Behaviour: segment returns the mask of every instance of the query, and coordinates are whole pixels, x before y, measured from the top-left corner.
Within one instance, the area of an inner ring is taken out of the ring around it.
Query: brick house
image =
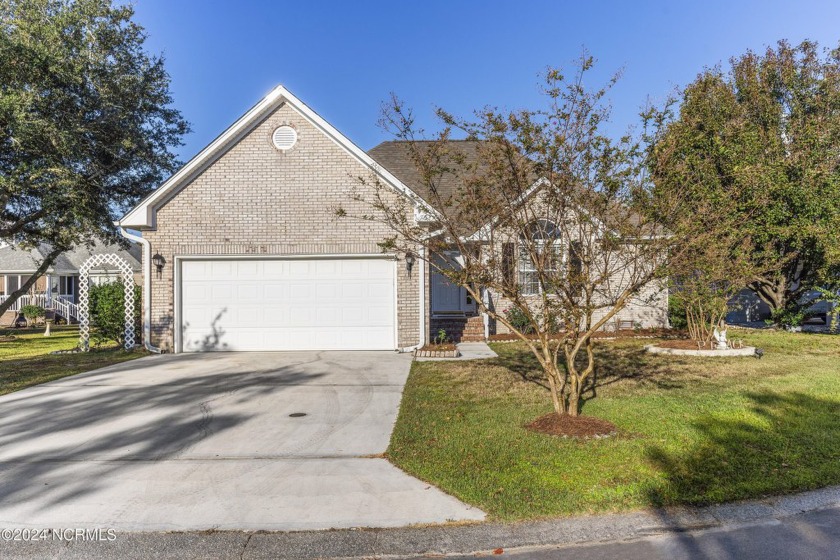
[[[485,338],[488,326],[464,291],[433,272],[423,260],[381,251],[379,243],[392,232],[377,222],[338,218],[334,209],[341,207],[356,215],[370,211],[351,197],[351,191],[362,188],[356,178],[374,173],[390,190],[389,196],[405,198],[413,207],[415,220],[423,223],[431,210],[412,178],[405,160],[388,142],[366,153],[283,87],[277,87],[117,223],[123,235],[143,245],[144,297],[144,340],[152,349],[173,352],[221,350],[409,350],[428,341],[433,328],[443,320],[457,337]],[[650,322],[664,325],[666,303]]]

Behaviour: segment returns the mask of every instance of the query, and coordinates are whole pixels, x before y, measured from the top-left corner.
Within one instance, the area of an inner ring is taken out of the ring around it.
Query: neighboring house
[[[79,281],[79,269],[91,255],[103,253],[116,253],[130,264],[135,274],[135,283],[139,278],[141,268],[140,259],[140,247],[134,244],[127,250],[117,245],[95,241],[89,246],[81,245],[60,255],[41,277],[35,282],[26,295],[22,296],[0,318],[0,325],[7,326],[14,323],[22,306],[32,304],[44,307],[48,312],[48,317],[55,315],[69,322],[75,322],[78,318],[77,312]],[[25,283],[37,269],[44,258],[50,251],[50,247],[43,244],[35,248],[24,249],[11,245],[0,246],[0,301],[4,301],[13,292]],[[119,271],[112,265],[100,265],[91,269],[90,283],[99,284],[112,281],[119,277]]]
[[[729,309],[725,319],[728,324],[741,324],[759,322],[769,320],[771,316],[770,306],[764,302],[751,290],[745,288],[728,301]],[[808,322],[812,324],[827,324],[827,315],[833,308],[832,304],[822,301],[818,301],[807,307]],[[821,294],[815,290],[809,290],[803,294],[799,301],[803,304],[818,299]]]
[[[479,318],[476,303],[419,259],[415,265],[402,254],[383,253],[378,243],[393,233],[382,223],[337,217],[335,210],[340,206],[353,216],[371,212],[351,194],[365,188],[356,178],[374,173],[395,197],[405,197],[413,204],[415,221],[425,226],[433,212],[413,175],[411,163],[395,143],[385,143],[366,153],[281,86],[264,98],[120,221],[125,236],[144,245],[144,339],[152,350],[179,352],[222,350],[409,350],[428,341],[434,325],[445,324],[463,332],[464,337],[483,338],[493,326]],[[623,316],[644,326],[665,326],[668,305],[664,297],[654,313],[629,308]],[[527,263],[519,263],[521,277],[527,286]],[[128,231],[141,230],[142,238]]]

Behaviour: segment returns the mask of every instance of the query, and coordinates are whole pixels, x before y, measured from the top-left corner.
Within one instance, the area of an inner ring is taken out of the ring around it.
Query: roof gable
[[[156,210],[175,195],[183,188],[232,148],[268,115],[285,103],[293,109],[344,150],[370,170],[378,175],[380,179],[398,193],[409,198],[418,212],[430,212],[424,200],[389,171],[381,166],[377,162],[321,117],[282,86],[278,86],[248,111],[212,142],[121,219],[118,223],[121,227],[143,230],[156,228]]]

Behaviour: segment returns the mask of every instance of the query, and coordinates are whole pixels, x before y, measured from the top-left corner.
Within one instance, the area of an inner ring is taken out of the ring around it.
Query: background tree
[[[98,238],[120,242],[111,222],[153,188],[179,165],[170,148],[179,145],[189,126],[172,104],[163,58],[148,54],[143,47],[146,36],[142,28],[132,21],[133,11],[131,5],[113,5],[110,0],[0,0],[0,240],[27,247],[46,242],[52,247],[35,275],[0,305],[0,314],[28,290],[60,253],[74,245]]]
[[[682,93],[678,119],[669,124],[656,149],[654,179],[665,190],[687,189],[699,204],[730,213],[729,221],[737,237],[751,240],[750,259],[754,273],[745,284],[769,305],[777,321],[796,307],[803,293],[836,275],[840,252],[840,50],[821,51],[815,43],[807,41],[794,48],[783,40],[763,54],[749,53],[731,60],[728,73],[716,68],[704,70]]]
[[[358,218],[383,222],[394,234],[382,242],[383,250],[415,254],[455,284],[462,286],[493,321],[504,325],[527,345],[542,367],[556,413],[578,416],[583,392],[593,384],[596,362],[592,335],[608,325],[633,300],[658,296],[667,273],[666,256],[688,250],[662,230],[680,204],[678,191],[661,194],[657,201],[659,212],[649,211],[654,195],[647,173],[644,134],[613,140],[603,131],[609,112],[604,98],[617,77],[602,88],[588,88],[583,80],[593,65],[592,57],[582,56],[577,72],[569,80],[558,70],[548,70],[544,81],[545,108],[507,112],[487,108],[476,112],[474,120],[462,120],[438,110],[444,129],[432,139],[422,142],[423,132],[416,130],[412,114],[395,97],[385,108],[383,121],[410,153],[433,209],[426,221],[415,222],[412,200],[397,197],[374,177],[362,177],[354,200],[368,203],[372,212]],[[453,142],[450,135],[455,129],[473,142]],[[456,264],[445,250],[455,248],[462,255]],[[498,302],[486,297],[486,288],[502,297]],[[445,183],[456,184],[455,192],[440,187]],[[466,149],[475,150],[477,157],[466,157]],[[524,273],[518,273],[519,263],[527,263]],[[343,207],[336,214],[348,216]]]

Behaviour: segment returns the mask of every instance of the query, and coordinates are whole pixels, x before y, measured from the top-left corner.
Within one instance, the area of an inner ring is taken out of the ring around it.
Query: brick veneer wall
[[[152,254],[160,253],[167,262],[160,277],[152,269],[152,343],[168,351],[174,350],[174,264],[176,255],[226,255],[381,254],[377,243],[389,235],[388,227],[372,222],[334,215],[336,207],[344,207],[350,216],[372,213],[366,205],[352,200],[351,191],[360,189],[357,177],[369,175],[370,171],[290,106],[284,104],[264,119],[234,146],[205,169],[157,210],[157,230],[144,232],[151,245]],[[397,268],[398,346],[414,346],[419,340],[418,269],[416,265],[410,277],[401,261]],[[290,150],[282,152],[274,148],[271,139],[272,132],[282,124],[294,126],[298,133],[298,143]]]

